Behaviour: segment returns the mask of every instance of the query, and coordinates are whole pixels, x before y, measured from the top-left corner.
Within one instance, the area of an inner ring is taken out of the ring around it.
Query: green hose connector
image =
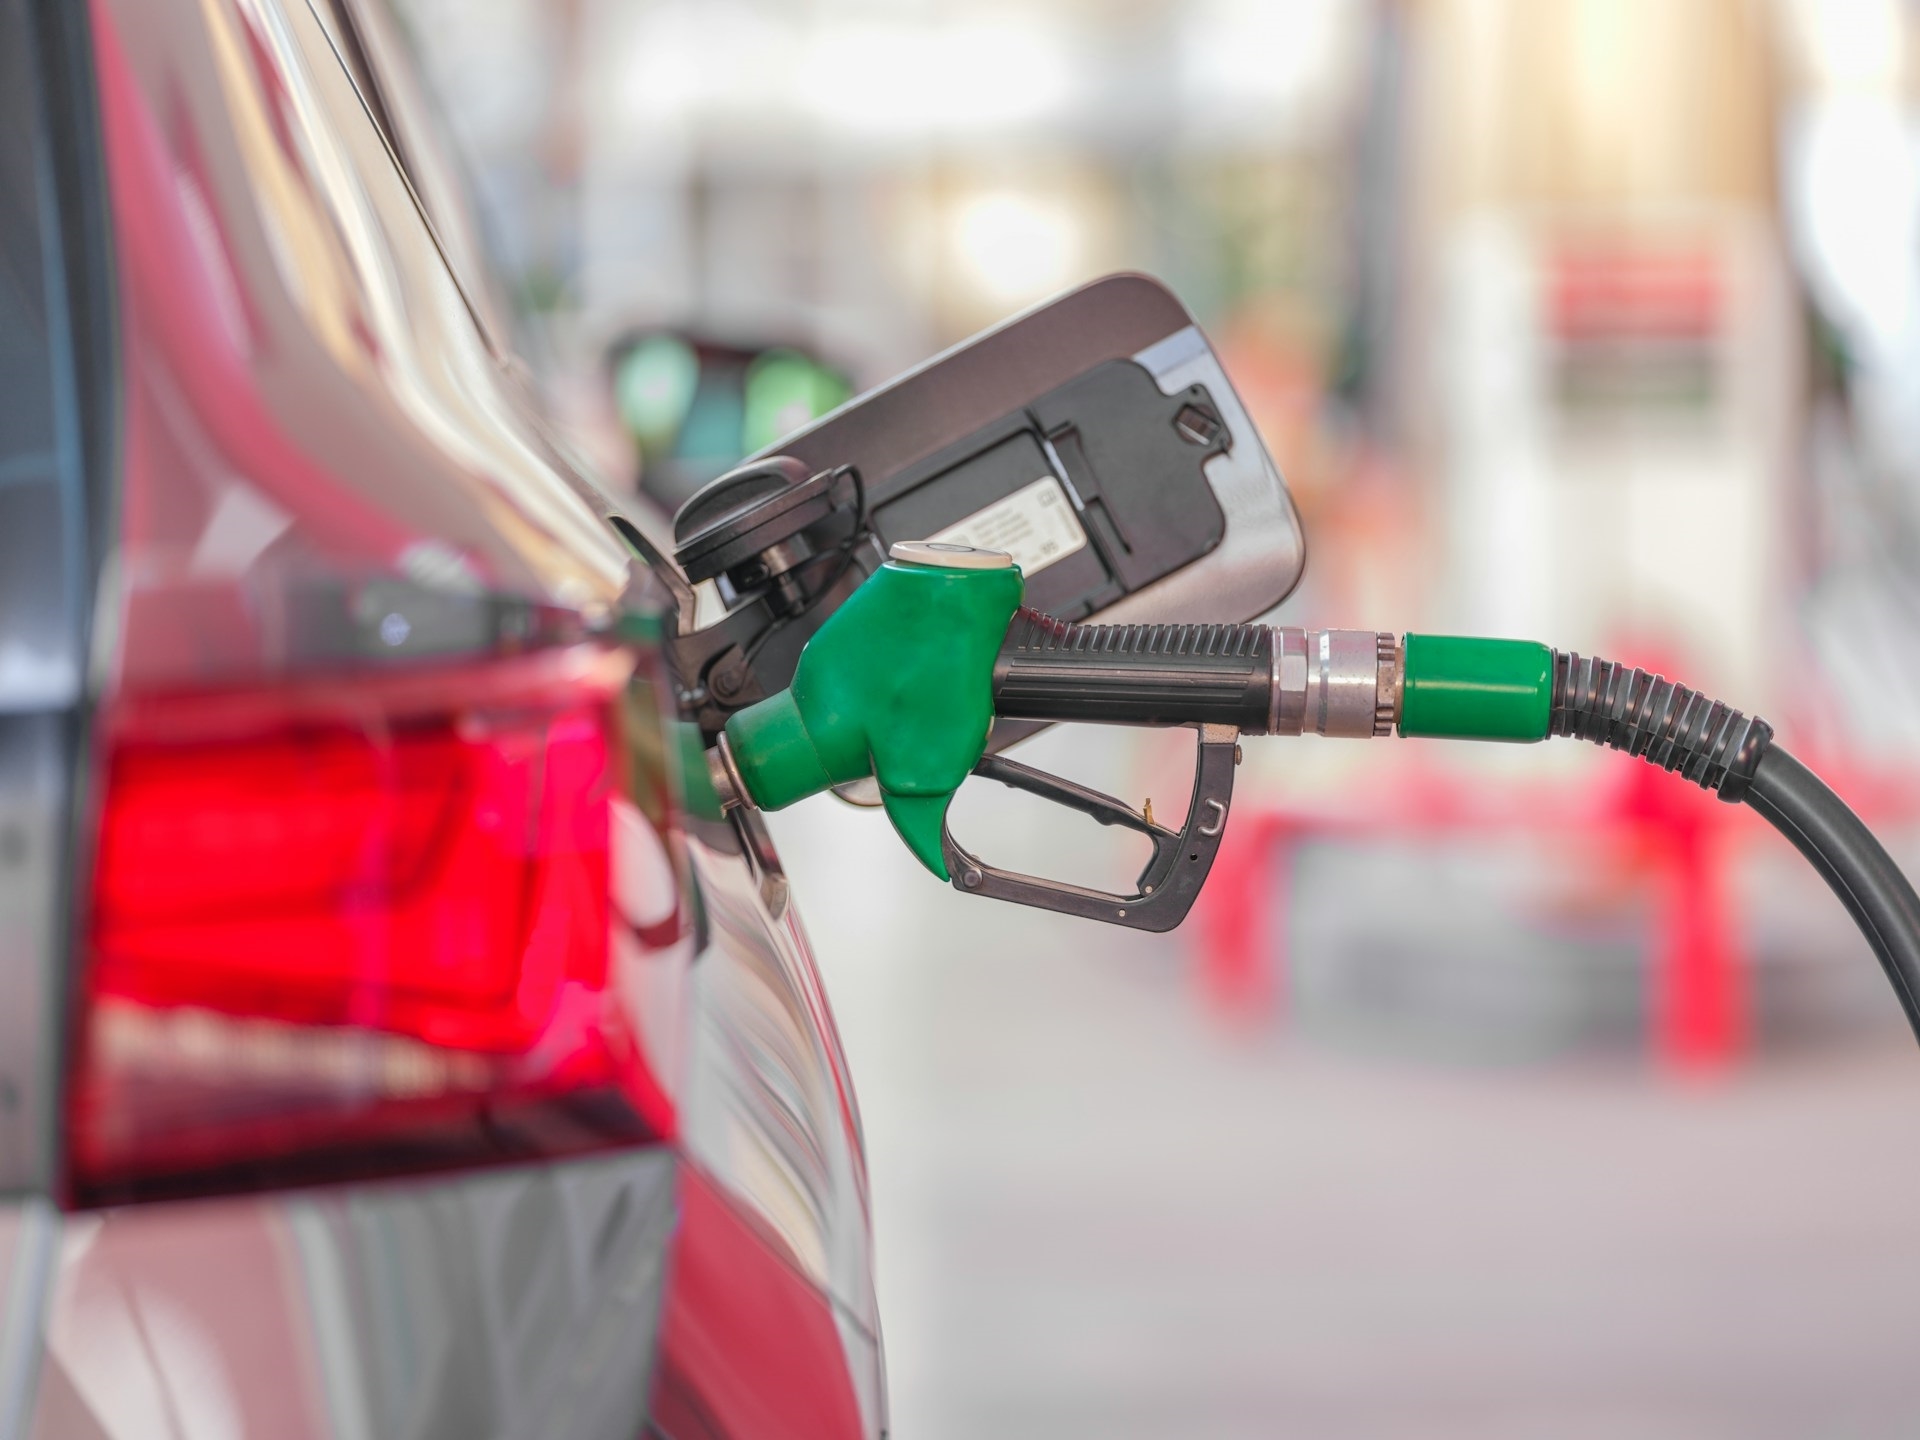
[[[790,688],[731,717],[725,731],[738,773],[755,805],[773,811],[831,787],[874,775],[894,827],[918,859],[943,880],[949,879],[940,843],[948,804],[984,752],[993,721],[992,677],[996,654],[1022,596],[1021,572],[1002,555],[994,568],[888,562],[834,613],[805,646]]]
[[[1526,641],[1409,634],[1405,635],[1399,730],[1401,736],[1532,742],[1547,738],[1552,700],[1553,652],[1546,645]]]

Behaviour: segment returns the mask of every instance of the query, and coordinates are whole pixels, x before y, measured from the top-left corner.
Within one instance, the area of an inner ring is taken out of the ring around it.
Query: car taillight
[[[87,1204],[579,1151],[669,1135],[673,1108],[649,1058],[629,976],[636,921],[617,904],[610,848],[642,818],[627,797],[620,699],[632,662],[620,653],[579,646],[462,671],[287,689],[119,701],[105,726],[102,799],[70,1104],[70,1169],[75,1200]]]

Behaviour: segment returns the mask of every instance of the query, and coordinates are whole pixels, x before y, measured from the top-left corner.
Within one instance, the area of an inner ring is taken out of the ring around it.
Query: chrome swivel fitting
[[[1273,672],[1268,733],[1278,735],[1316,734],[1330,737],[1364,738],[1389,734],[1398,717],[1404,668],[1404,652],[1393,634],[1352,630],[1309,630],[1293,627],[1275,627],[1272,655]]]

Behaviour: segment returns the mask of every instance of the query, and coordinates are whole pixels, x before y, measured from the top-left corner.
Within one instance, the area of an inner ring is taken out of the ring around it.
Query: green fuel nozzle
[[[762,809],[777,810],[823,790],[873,776],[891,821],[914,855],[941,879],[955,879],[948,860],[963,855],[945,835],[946,812],[960,783],[982,766],[994,717],[1211,727],[1215,734],[1385,734],[1400,719],[1403,733],[1534,740],[1545,736],[1552,656],[1543,645],[1411,636],[1404,652],[1391,635],[1239,625],[1080,626],[1020,608],[1023,576],[1007,555],[960,546],[918,542],[894,545],[890,559],[833,614],[805,647],[790,688],[731,717],[725,731],[728,754],[744,796]],[[1045,789],[1049,777],[1000,761],[994,777],[1086,810],[1092,801]],[[986,882],[985,868],[964,869],[956,883]],[[1102,823],[1132,823],[1095,806]]]
[[[945,816],[953,794],[983,756],[995,713],[992,688],[995,657],[1022,596],[1022,574],[1003,553],[917,542],[894,546],[891,558],[829,618],[805,646],[790,688],[731,717],[724,731],[736,771],[752,801],[764,809],[778,809],[828,788],[874,776],[888,816],[914,855],[943,880],[950,877],[941,851]]]

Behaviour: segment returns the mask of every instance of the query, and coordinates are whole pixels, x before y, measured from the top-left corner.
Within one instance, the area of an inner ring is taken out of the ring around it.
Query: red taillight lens
[[[519,662],[400,694],[358,684],[315,695],[179,698],[127,706],[110,726],[71,1128],[75,1197],[86,1202],[361,1174],[500,1157],[561,1153],[666,1135],[673,1113],[642,1042],[641,1017],[610,969],[614,927],[634,926],[610,902],[612,817],[623,798],[617,700],[627,662],[585,650]]]

